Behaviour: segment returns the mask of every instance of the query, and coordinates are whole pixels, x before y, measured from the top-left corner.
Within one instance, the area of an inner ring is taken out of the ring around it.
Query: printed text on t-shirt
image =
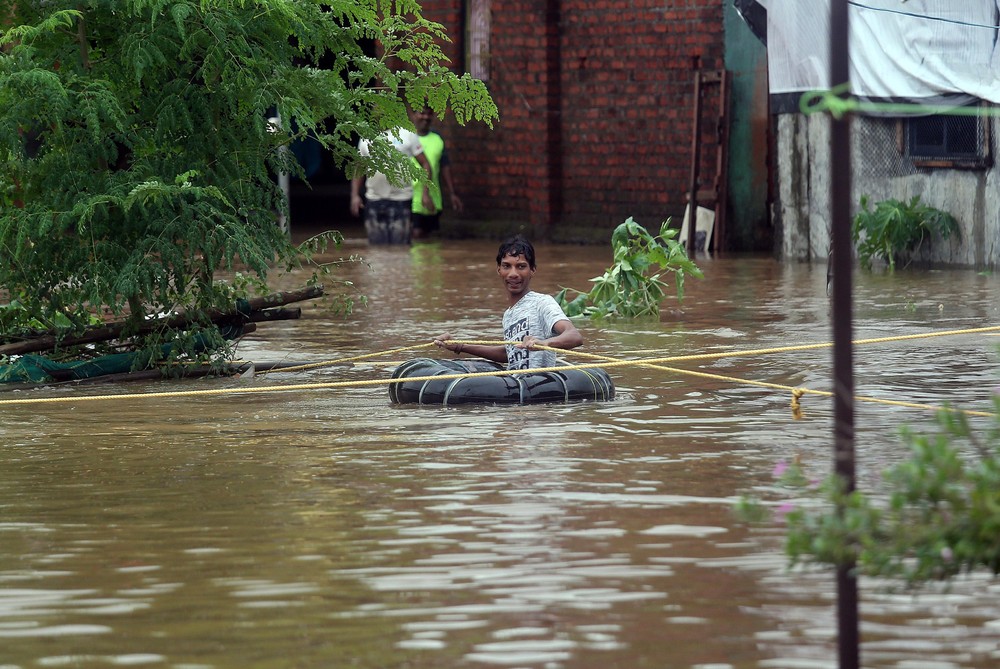
[[[504,339],[507,341],[522,341],[528,334],[528,319],[523,317],[504,330]],[[529,353],[527,349],[515,348],[508,348],[508,369],[521,369],[528,368],[528,361]]]

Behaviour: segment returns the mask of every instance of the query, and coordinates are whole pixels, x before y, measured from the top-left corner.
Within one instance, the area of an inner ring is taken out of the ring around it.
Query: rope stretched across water
[[[816,350],[833,347],[832,341],[823,343],[805,344],[744,350],[649,358],[644,360],[627,362],[641,365],[646,363],[653,364],[672,362],[718,359],[730,357],[742,357],[778,353]],[[432,346],[433,342],[426,343],[371,353],[333,359],[272,370],[267,373],[280,373],[313,369],[386,356],[402,352],[413,351]],[[862,345],[931,338],[947,336],[1000,332],[1000,326],[987,326],[979,328],[962,329],[854,340],[852,345]],[[500,345],[514,344],[518,342],[489,340],[455,340],[451,342],[469,345]],[[584,356],[589,355],[576,350],[549,349],[557,352]],[[597,356],[616,361],[620,363],[620,359]]]
[[[743,357],[776,353],[816,350],[833,347],[831,342],[711,353],[661,357],[639,360],[622,361],[611,357],[574,350],[564,350],[543,346],[536,347],[542,350],[549,350],[605,362],[601,367],[630,366],[634,365],[679,374],[783,391],[791,394],[791,407],[794,418],[802,418],[801,397],[806,394],[833,397],[833,392],[740,378],[712,373],[662,366],[661,363],[668,362],[720,359],[730,357]],[[986,327],[853,340],[852,345],[861,345],[1000,331],[1000,325]],[[935,411],[945,411],[980,417],[993,417],[991,412],[956,409],[948,407],[862,396],[854,396],[855,401]],[[293,371],[318,367],[374,357],[382,354],[376,353],[288,368],[274,371]],[[455,340],[451,343],[470,345],[505,345],[517,342],[482,340]],[[557,371],[573,368],[582,369],[595,367],[591,365],[536,369],[532,372]],[[474,374],[457,374],[433,377],[440,379],[462,378]],[[422,348],[432,344],[425,344],[390,351],[385,354]],[[424,378],[412,377],[408,380],[428,380]]]
[[[375,379],[311,383],[271,386],[247,386],[213,389],[143,393],[131,393],[0,400],[0,405],[60,403],[222,395],[297,391],[387,385],[409,381],[444,380],[490,376],[497,376],[581,369],[639,366],[684,375],[783,391],[791,393],[791,407],[795,418],[801,417],[801,397],[807,393],[831,398],[832,392],[740,378],[706,372],[663,366],[663,363],[751,356],[775,353],[815,350],[832,347],[832,342],[722,352],[625,360],[573,350],[568,351],[542,346],[536,348],[602,361],[590,364],[564,365],[526,370],[502,370],[392,379]],[[301,371],[418,350],[433,346],[433,341],[421,344],[272,370],[278,372]],[[1000,331],[1000,326],[987,327],[855,340],[853,344],[858,345]],[[855,395],[855,401],[964,414],[968,416],[993,417],[993,413]],[[483,340],[453,340],[453,344],[506,345],[514,342]]]
[[[680,374],[740,384],[779,390],[792,393],[790,405],[794,419],[802,419],[801,397],[806,394],[810,394],[833,398],[834,392],[746,379],[718,374],[662,366],[657,364],[652,364],[648,361],[633,361],[642,366],[648,368]],[[950,407],[931,405],[855,395],[853,400],[857,401],[936,411],[944,411],[979,417],[993,417],[993,413],[974,410],[955,409]],[[580,352],[573,352],[587,357],[604,358],[604,356],[597,356]]]

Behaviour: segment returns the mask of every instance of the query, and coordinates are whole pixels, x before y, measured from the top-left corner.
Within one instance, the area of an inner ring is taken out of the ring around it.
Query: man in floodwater
[[[503,316],[504,341],[518,343],[503,345],[478,345],[454,343],[451,333],[442,334],[434,340],[435,345],[459,354],[466,353],[508,365],[508,369],[523,369],[555,366],[556,358],[554,351],[534,349],[538,345],[570,350],[583,344],[583,337],[552,296],[530,291],[530,282],[536,270],[535,252],[531,242],[519,235],[501,243],[497,256],[497,271],[507,291],[509,306]]]
[[[398,173],[392,178],[380,171],[367,176],[362,173],[351,179],[350,211],[355,218],[364,214],[363,219],[367,237],[370,244],[410,244],[412,232],[411,211],[415,188],[408,181],[408,175]],[[385,137],[399,153],[411,157],[424,169],[429,179],[433,176],[432,169],[419,138],[415,132],[402,128],[386,131]],[[422,205],[429,211],[436,210],[428,184],[418,185]],[[371,142],[362,138],[359,143],[359,155],[370,156]],[[366,194],[362,198],[362,186]]]

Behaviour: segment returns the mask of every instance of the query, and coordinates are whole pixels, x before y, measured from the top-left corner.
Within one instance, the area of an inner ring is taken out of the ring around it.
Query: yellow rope
[[[730,357],[743,357],[777,353],[815,350],[833,347],[832,341],[819,343],[734,351],[650,358],[637,364],[718,359]],[[916,334],[854,340],[852,345],[860,345],[901,341],[947,336],[974,334],[992,332],[1000,332],[1000,325],[987,327]],[[356,356],[277,369],[272,372],[281,372],[298,371],[376,357],[433,346],[433,341],[423,344]],[[454,340],[450,342],[468,345],[505,345],[519,343],[514,341],[494,340]],[[568,351],[559,350],[577,355],[586,355],[574,350]]]
[[[804,389],[800,388],[795,388],[792,392],[791,406],[793,418],[797,420],[802,419],[802,414],[800,400],[801,397],[804,393]]]
[[[796,345],[745,350],[676,356],[648,359],[654,362],[671,362],[716,359],[731,357],[739,357],[788,352],[815,350],[833,347],[833,342],[823,342],[821,343]],[[853,340],[851,345],[860,345],[893,342],[946,336],[976,334],[1000,331],[1000,326],[990,326],[986,327],[958,330],[941,331],[937,332]],[[574,354],[578,351],[568,351]]]
[[[800,399],[803,394],[811,394],[829,397],[833,396],[832,392],[745,379],[722,375],[650,364],[657,359],[627,361],[633,364],[653,369],[704,378],[791,392],[792,396],[791,406],[794,419],[800,419],[802,415]],[[994,413],[971,410],[965,410],[946,407],[883,399],[856,395],[854,399],[861,402],[874,403],[911,408],[916,408],[934,411],[942,411],[980,417],[993,417]],[[613,360],[613,358],[571,350],[561,352],[574,354],[582,357]],[[601,365],[607,367],[618,366],[616,362]],[[904,337],[909,338],[922,337],[927,335],[909,335]],[[780,349],[758,349],[757,352],[778,350]],[[689,359],[691,356],[677,356],[681,359]],[[539,346],[538,348],[553,350],[548,347]],[[867,343],[877,340],[861,340]],[[788,348],[783,346],[781,350]]]
[[[268,373],[300,371],[322,367],[331,366],[359,360],[363,360],[397,353],[415,350],[432,346],[433,342],[404,347],[367,354],[363,354],[349,357],[285,367],[278,369],[270,370],[266,373],[263,373],[259,376],[263,376]]]
[[[509,370],[391,379],[377,379],[301,384],[261,387],[256,386],[154,393],[115,394],[67,397],[0,399],[0,405],[56,403],[126,399],[137,399],[257,393],[386,385],[411,381],[443,380],[597,368],[637,366],[703,378],[791,392],[793,417],[801,418],[801,408],[799,400],[804,393],[831,397],[831,392],[791,386],[663,366],[657,363],[756,355],[769,353],[811,350],[831,347],[832,343],[823,343],[693,355],[673,356],[635,360],[620,360],[606,356],[573,350],[569,351],[543,346],[536,347],[603,361],[595,364],[565,365],[525,370]],[[856,340],[852,343],[856,345],[998,331],[1000,326]],[[854,397],[858,401],[937,411],[947,411],[971,416],[992,417],[992,413],[859,396]],[[288,371],[326,366],[429,347],[433,342],[282,369]],[[454,340],[451,342],[473,345],[507,345],[515,342],[487,340]]]

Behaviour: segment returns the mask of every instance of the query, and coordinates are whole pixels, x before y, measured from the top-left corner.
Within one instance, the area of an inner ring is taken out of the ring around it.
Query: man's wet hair
[[[521,235],[517,235],[501,243],[497,256],[497,265],[499,267],[504,257],[511,256],[516,257],[520,255],[524,256],[532,270],[536,269],[535,255],[535,251],[531,242]]]

